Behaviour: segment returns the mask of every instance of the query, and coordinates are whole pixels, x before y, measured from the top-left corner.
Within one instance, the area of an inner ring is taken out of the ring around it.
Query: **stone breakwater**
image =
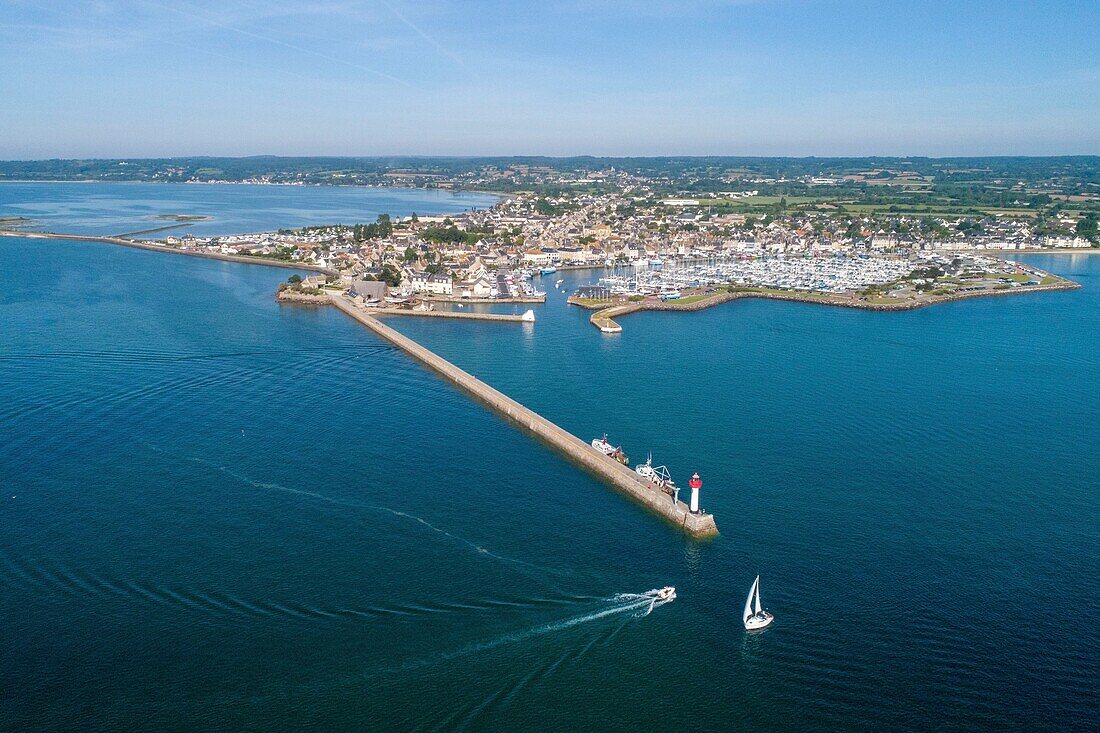
[[[341,310],[381,337],[399,348],[510,422],[538,438],[570,460],[694,537],[704,538],[719,534],[713,516],[708,514],[692,514],[686,504],[674,500],[656,487],[642,480],[634,471],[599,453],[582,440],[396,331],[340,296],[331,295],[332,301]]]
[[[590,318],[590,322],[602,330],[610,328],[622,329],[615,319],[638,311],[697,311],[742,298],[760,298],[875,311],[900,311],[913,310],[953,301],[975,298],[1029,293],[1080,289],[1080,284],[1061,278],[1059,282],[1046,285],[1026,286],[1001,290],[986,290],[931,296],[921,299],[900,300],[896,303],[869,303],[842,295],[798,293],[786,293],[762,291],[736,291],[716,293],[712,296],[686,303],[679,303],[675,301],[649,301],[629,302],[610,306],[605,303],[589,303],[570,298],[568,302],[573,305],[596,311]]]
[[[483,313],[466,313],[442,311],[419,311],[412,309],[379,308],[371,310],[371,315],[375,317],[384,316],[405,316],[456,319],[505,322],[523,322],[523,315]]]
[[[326,306],[331,305],[331,301],[326,293],[306,293],[283,288],[276,293],[276,300],[283,303],[291,303],[303,305]]]
[[[530,296],[469,298],[458,296],[449,296],[420,294],[421,301],[447,303],[472,304],[538,304],[545,303],[546,299],[545,294],[538,296]]]
[[[428,311],[405,308],[387,308],[380,307],[370,309],[370,317],[408,316],[416,317],[521,323],[525,322],[523,315],[484,313],[470,312]],[[312,306],[331,306],[334,301],[332,296],[337,294],[328,291],[306,292],[283,287],[276,292],[276,300],[281,303]]]

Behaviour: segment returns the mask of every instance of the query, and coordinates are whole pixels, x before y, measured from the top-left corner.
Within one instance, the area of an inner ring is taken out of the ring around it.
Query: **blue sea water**
[[[400,217],[416,213],[449,214],[493,205],[499,198],[491,194],[398,188],[228,184],[180,184],[129,182],[72,182],[38,183],[0,182],[0,218],[23,217],[21,229],[110,236],[166,227],[172,228],[143,235],[152,238],[186,234],[207,235],[250,233],[311,225],[371,223],[381,212]],[[175,215],[203,216],[208,218],[176,227],[179,222],[165,218]]]
[[[622,336],[603,336],[555,291],[533,325],[394,319],[391,324],[586,439],[606,431],[636,459],[650,451],[682,483],[697,469],[722,536],[710,542],[691,541],[491,414],[336,311],[277,305],[272,291],[287,272],[85,243],[0,239],[5,285],[0,294],[0,728],[66,730],[224,729],[857,730],[1091,730],[1100,698],[1100,522],[1100,389],[1100,256],[1033,257],[1029,261],[1082,282],[1079,291],[973,300],[907,313],[881,314],[769,301],[740,301],[692,314],[637,314],[622,319]],[[777,622],[763,633],[745,634],[738,614],[755,574]],[[679,599],[651,611],[634,594],[675,584]],[[565,288],[594,276],[567,275]]]

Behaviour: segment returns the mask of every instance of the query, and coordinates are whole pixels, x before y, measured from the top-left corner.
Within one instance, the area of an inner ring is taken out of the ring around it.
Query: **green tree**
[[[1078,221],[1075,228],[1075,234],[1088,240],[1096,244],[1100,228],[1096,214],[1090,213]]]
[[[558,208],[554,206],[551,202],[546,199],[540,198],[536,203],[536,212],[545,216],[552,216],[558,213]]]
[[[391,287],[395,287],[399,285],[401,280],[401,272],[393,265],[388,263],[383,266],[379,279]]]
[[[389,214],[380,214],[377,218],[376,224],[378,228],[378,237],[383,238],[389,237],[392,234],[393,228]]]

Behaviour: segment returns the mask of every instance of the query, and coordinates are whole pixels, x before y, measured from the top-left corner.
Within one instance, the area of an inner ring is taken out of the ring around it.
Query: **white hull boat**
[[[770,625],[774,619],[773,615],[762,608],[759,589],[761,577],[757,576],[748,594],[743,613],[743,622],[745,629],[750,631],[763,629]]]
[[[649,455],[645,464],[638,464],[635,468],[635,472],[643,479],[655,485],[666,493],[672,495],[678,490],[668,470],[664,465],[654,466],[652,462],[652,456]]]
[[[601,438],[591,440],[591,446],[596,450],[604,455],[612,458],[624,465],[628,465],[629,459],[622,450],[621,447],[610,444],[606,434]]]

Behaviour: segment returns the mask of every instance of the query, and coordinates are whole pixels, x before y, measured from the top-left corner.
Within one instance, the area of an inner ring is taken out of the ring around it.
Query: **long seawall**
[[[509,322],[523,322],[523,316],[519,315],[469,312],[431,311],[419,311],[415,310],[379,308],[372,311],[371,315],[375,317],[405,316],[484,321]]]
[[[570,304],[595,311],[590,317],[590,322],[602,331],[621,332],[621,326],[615,319],[633,313],[644,311],[686,312],[701,310],[734,300],[745,298],[767,299],[881,312],[915,310],[950,302],[968,299],[1029,293],[1079,289],[1081,284],[1058,277],[1059,282],[1046,285],[1026,286],[1001,290],[987,290],[954,293],[920,300],[908,300],[895,303],[869,303],[832,297],[814,297],[810,294],[794,292],[787,293],[775,292],[745,291],[719,292],[710,297],[688,303],[643,301],[609,305],[605,304],[591,305],[569,299]]]
[[[635,472],[609,457],[602,455],[585,442],[385,324],[348,301],[341,295],[331,294],[332,301],[341,310],[381,337],[399,348],[509,421],[538,438],[570,460],[694,537],[709,537],[719,534],[713,516],[709,514],[692,514],[685,503],[674,500],[658,488],[640,479]]]

